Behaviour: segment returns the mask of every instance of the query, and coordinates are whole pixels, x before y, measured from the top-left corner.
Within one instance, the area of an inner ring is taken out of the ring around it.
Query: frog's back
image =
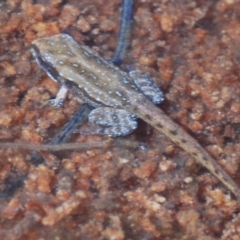
[[[56,80],[60,82],[66,86],[83,100],[96,107],[103,105],[110,106],[116,108],[120,108],[128,103],[133,95],[142,95],[138,90],[137,86],[129,76],[111,63],[103,59],[99,54],[88,47],[83,45],[80,45],[74,41],[72,37],[66,34],[61,34],[39,39],[34,41],[33,44],[44,62],[45,60],[55,71],[58,75]]]

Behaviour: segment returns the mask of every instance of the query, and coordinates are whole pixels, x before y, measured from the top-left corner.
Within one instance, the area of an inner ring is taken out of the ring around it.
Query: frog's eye
[[[49,62],[45,60],[43,56],[42,56],[37,48],[38,47],[32,46],[31,51],[39,66],[47,73],[49,77],[55,81],[58,81],[58,76],[59,76],[58,72]]]

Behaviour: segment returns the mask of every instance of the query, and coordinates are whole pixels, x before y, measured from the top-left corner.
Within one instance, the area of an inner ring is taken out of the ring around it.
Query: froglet
[[[95,132],[99,134],[107,134],[115,137],[126,135],[133,131],[137,126],[136,117],[140,118],[165,135],[191,155],[198,163],[203,165],[214,175],[240,200],[240,188],[233,180],[217,163],[193,138],[178,125],[171,120],[162,110],[154,105],[163,101],[163,94],[154,82],[147,76],[135,70],[128,73],[121,70],[110,62],[104,59],[95,51],[86,46],[78,44],[72,37],[66,34],[59,34],[54,36],[38,39],[33,41],[31,50],[39,66],[54,80],[60,82],[61,86],[60,92],[57,96],[56,105],[61,102],[66,94],[67,90],[69,90],[83,100],[96,108],[89,113],[89,121],[100,126]]]

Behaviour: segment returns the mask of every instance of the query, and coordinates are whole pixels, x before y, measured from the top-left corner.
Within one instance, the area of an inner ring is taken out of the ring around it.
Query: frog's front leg
[[[50,100],[51,105],[56,106],[54,107],[58,107],[57,108],[62,106],[67,96],[68,90],[68,88],[66,86],[62,85],[61,86],[56,96],[56,98]]]
[[[116,109],[108,107],[99,107],[99,108],[92,110],[89,115],[89,122],[94,124],[98,126],[92,131],[89,133],[94,134],[109,135],[113,137],[122,136],[129,134],[137,128],[137,125],[136,116],[123,109]]]

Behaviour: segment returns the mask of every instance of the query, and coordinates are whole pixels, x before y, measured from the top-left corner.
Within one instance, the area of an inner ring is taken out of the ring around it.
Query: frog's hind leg
[[[134,82],[142,93],[150,100],[155,104],[157,104],[161,103],[164,99],[164,95],[163,93],[154,81],[146,74],[144,74],[137,70],[133,70],[129,72],[129,76],[134,80]]]
[[[98,126],[90,133],[93,134],[109,135],[113,137],[122,136],[129,134],[137,128],[137,125],[136,116],[123,109],[117,109],[106,107],[101,107],[91,111],[89,115],[89,122],[94,124]]]

